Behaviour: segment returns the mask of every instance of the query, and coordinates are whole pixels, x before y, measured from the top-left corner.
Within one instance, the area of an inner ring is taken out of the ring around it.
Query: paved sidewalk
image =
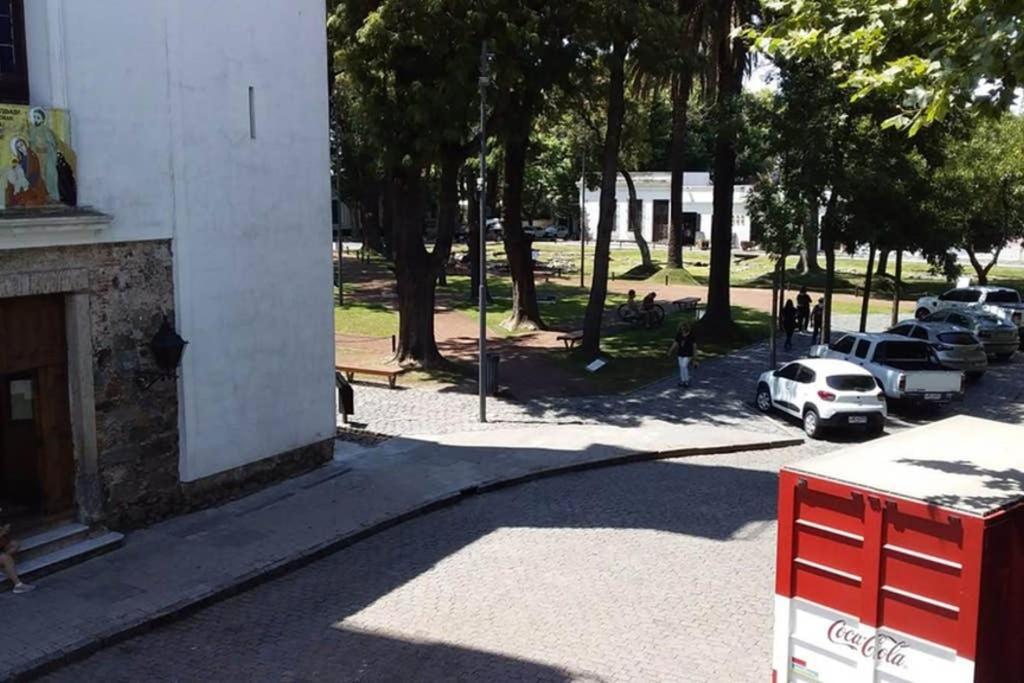
[[[419,438],[397,438],[373,449],[339,442],[334,462],[319,470],[218,508],[181,517],[129,535],[123,548],[41,580],[36,591],[26,596],[0,595],[3,628],[0,634],[0,681],[38,673],[312,561],[390,525],[472,493],[547,474],[633,460],[782,447],[798,442],[765,418],[748,418],[746,429],[635,417],[610,425],[541,425],[502,428]]]

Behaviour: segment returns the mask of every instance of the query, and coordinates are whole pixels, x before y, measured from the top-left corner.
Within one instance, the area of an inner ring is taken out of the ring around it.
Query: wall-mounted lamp
[[[150,342],[150,348],[159,371],[155,372],[139,372],[136,381],[145,391],[159,381],[175,379],[187,343],[175,330],[168,318],[165,315],[161,326]]]

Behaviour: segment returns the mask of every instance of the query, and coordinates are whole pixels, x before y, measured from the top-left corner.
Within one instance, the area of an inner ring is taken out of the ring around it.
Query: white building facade
[[[335,427],[330,175],[325,10],[323,0],[101,0],[0,0],[0,29],[11,26],[10,39],[0,30],[0,83],[16,86],[0,93],[0,103],[67,113],[75,156],[76,208],[11,209],[11,204],[28,195],[40,149],[15,156],[7,183],[8,210],[0,214],[0,317],[19,330],[34,329],[53,352],[46,357],[0,349],[0,411],[17,400],[44,439],[37,452],[13,464],[12,446],[0,450],[0,480],[20,481],[30,494],[15,504],[131,527],[213,500],[226,486],[238,490],[255,480],[306,468],[330,458]],[[152,341],[165,318],[188,343],[175,374],[162,382]],[[39,339],[26,339],[12,347],[40,347]],[[65,165],[61,167],[61,200],[65,200]],[[0,489],[0,502],[17,493]],[[19,163],[30,172],[22,181]]]
[[[646,240],[656,243],[667,243],[670,220],[670,190],[671,174],[667,172],[636,172],[631,174],[636,190],[638,204],[632,210],[639,216],[642,233]],[[685,173],[684,178],[683,203],[684,226],[698,243],[710,239],[713,210],[713,186],[709,173]],[[751,186],[737,185],[734,190],[733,213],[733,245],[738,248],[751,241],[750,221],[746,211],[746,196]],[[616,188],[617,211],[613,240],[628,241],[633,239],[629,226],[629,192],[624,178],[620,173]],[[599,214],[600,190],[588,190],[585,194],[586,222],[590,236],[596,235]]]

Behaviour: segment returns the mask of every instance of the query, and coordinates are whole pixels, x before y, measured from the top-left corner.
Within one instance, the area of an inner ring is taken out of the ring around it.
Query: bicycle
[[[666,315],[664,308],[659,304],[655,304],[649,309],[645,310],[633,307],[628,304],[623,304],[618,307],[617,313],[620,320],[637,327],[641,326],[656,327],[661,326],[664,322]]]

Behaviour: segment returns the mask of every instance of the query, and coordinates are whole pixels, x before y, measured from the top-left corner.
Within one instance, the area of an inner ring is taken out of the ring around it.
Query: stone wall
[[[68,342],[91,344],[91,379],[96,428],[83,431],[95,440],[95,475],[81,476],[83,452],[92,452],[76,442],[78,497],[82,506],[95,509],[85,517],[122,529],[140,527],[176,514],[212,505],[250,492],[263,485],[310,470],[333,457],[333,439],[323,441],[188,484],[182,484],[179,473],[178,382],[161,380],[146,389],[139,377],[158,371],[148,346],[165,315],[174,321],[173,257],[170,240],[6,250],[0,250],[0,298],[61,293],[87,299],[86,333]],[[95,504],[84,505],[83,500],[96,498]],[[82,492],[83,485],[96,491]]]
[[[178,401],[176,381],[162,381],[145,390],[138,381],[139,373],[157,370],[148,347],[164,316],[174,317],[174,295],[171,245],[168,240],[110,244],[100,244],[0,251],[0,296],[63,293],[88,294],[89,322],[92,349],[96,452],[100,501],[103,519],[113,526],[138,526],[181,509],[183,502],[178,473]]]

